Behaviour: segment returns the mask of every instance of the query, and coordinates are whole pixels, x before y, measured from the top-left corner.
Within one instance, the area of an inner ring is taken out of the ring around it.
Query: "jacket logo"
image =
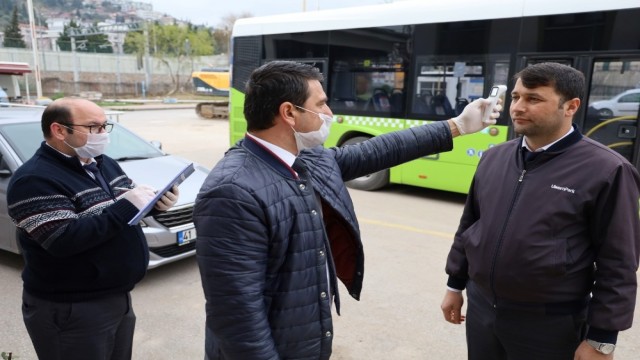
[[[554,184],[552,184],[551,187],[552,189],[566,192],[574,194],[575,193],[575,189],[570,189],[572,188],[558,186]]]

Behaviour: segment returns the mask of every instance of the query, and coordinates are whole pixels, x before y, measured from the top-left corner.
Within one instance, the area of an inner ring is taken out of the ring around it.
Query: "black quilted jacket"
[[[330,358],[333,333],[331,317],[331,293],[335,296],[336,311],[340,313],[336,277],[344,284],[352,297],[359,300],[364,270],[364,259],[360,234],[352,202],[343,182],[426,155],[452,149],[452,140],[448,125],[443,122],[382,135],[365,142],[340,148],[316,148],[302,152],[298,158],[308,166],[308,173],[298,178],[292,169],[252,139],[246,138],[230,149],[210,173],[196,200],[194,219],[198,234],[197,255],[206,301],[206,358],[211,359],[326,359]],[[321,197],[321,210],[313,190]]]

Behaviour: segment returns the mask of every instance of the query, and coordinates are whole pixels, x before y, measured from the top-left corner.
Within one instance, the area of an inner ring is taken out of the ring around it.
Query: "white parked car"
[[[621,93],[608,100],[597,101],[591,104],[591,107],[595,109],[600,117],[604,117],[625,116],[629,115],[634,116],[638,115],[638,111],[640,106],[640,88],[636,89],[632,89]]]

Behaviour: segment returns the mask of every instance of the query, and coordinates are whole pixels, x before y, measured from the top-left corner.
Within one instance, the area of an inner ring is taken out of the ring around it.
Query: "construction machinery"
[[[199,71],[192,72],[192,76],[193,84],[197,94],[208,95],[222,97],[226,97],[226,99],[216,100],[201,102],[196,105],[196,112],[198,116],[205,119],[224,118],[228,118],[228,107],[229,103],[228,98],[230,85],[229,70],[224,68],[204,68]]]

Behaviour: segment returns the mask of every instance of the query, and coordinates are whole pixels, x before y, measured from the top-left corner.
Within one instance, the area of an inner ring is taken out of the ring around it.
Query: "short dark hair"
[[[71,110],[67,104],[62,104],[54,102],[46,107],[42,115],[41,120],[41,125],[43,134],[45,138],[51,138],[51,132],[50,127],[53,122],[64,124],[68,124],[72,123],[72,117]],[[70,129],[66,129],[69,134],[74,132]]]
[[[317,68],[311,65],[289,61],[272,61],[261,66],[253,71],[245,87],[244,115],[247,120],[247,131],[264,130],[272,127],[274,119],[278,113],[281,103],[289,101],[295,105],[302,106],[309,96],[308,80],[314,80],[323,81],[323,76]]]
[[[530,89],[542,86],[549,86],[555,89],[555,92],[561,96],[561,104],[571,99],[578,98],[582,101],[585,93],[585,79],[583,73],[569,66],[558,63],[550,62],[546,62],[528,66],[514,76],[514,81],[520,80],[525,87]]]

